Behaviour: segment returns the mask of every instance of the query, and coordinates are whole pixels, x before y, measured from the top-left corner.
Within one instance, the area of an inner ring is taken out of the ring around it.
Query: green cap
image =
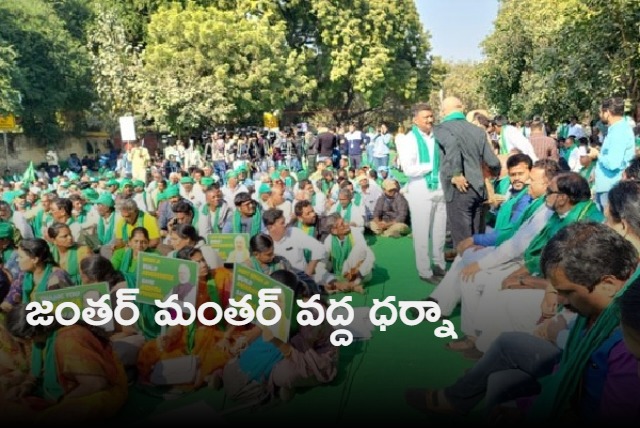
[[[145,188],[145,182],[141,180],[133,180],[133,182],[132,183],[134,188],[139,187]]]
[[[290,171],[290,169],[287,165],[283,164],[278,167],[278,171]]]
[[[0,221],[0,239],[7,238],[13,238],[14,234],[14,229],[11,223],[6,221]],[[4,260],[5,264],[8,260]]]
[[[108,193],[103,193],[99,195],[99,197],[95,200],[95,204],[104,205],[108,207],[114,207],[115,205],[115,201],[114,201],[112,196]]]
[[[272,172],[271,179],[274,180],[282,180],[282,179],[279,173],[278,172],[274,172],[273,174]]]
[[[119,186],[119,184],[117,180],[113,179],[109,179],[106,183],[107,186]]]
[[[308,179],[308,174],[307,170],[302,170],[298,172],[297,175],[298,180]]]
[[[105,173],[104,176],[106,179],[115,179],[116,175],[115,172],[111,171],[109,171]]]
[[[163,192],[165,195],[165,196],[167,199],[178,196],[180,195],[180,191],[178,187],[176,186],[170,186]]]
[[[122,179],[120,183],[120,190],[127,186],[133,186],[133,184],[131,180],[126,178],[124,179]]]
[[[262,183],[260,187],[259,188],[258,194],[260,195],[272,192],[271,187],[270,185],[266,183]]]
[[[180,179],[180,183],[183,184],[194,184],[195,182],[193,178],[189,176],[185,176]]]
[[[94,203],[98,200],[99,196],[98,192],[95,189],[91,188],[87,188],[82,191],[83,198],[84,197],[89,203]]]
[[[228,170],[225,174],[225,178],[229,179],[230,178],[236,178],[237,176],[237,172],[233,170]]]
[[[200,182],[201,186],[206,189],[214,184],[215,184],[215,180],[211,177],[203,177]]]
[[[68,177],[70,181],[77,181],[81,178],[80,177],[77,173],[73,173],[73,172],[68,174]]]

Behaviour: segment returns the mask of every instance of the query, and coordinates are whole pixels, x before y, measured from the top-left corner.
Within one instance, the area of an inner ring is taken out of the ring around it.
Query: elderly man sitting
[[[407,201],[402,194],[399,193],[399,185],[397,181],[392,179],[386,179],[382,185],[384,194],[380,196],[376,203],[373,214],[373,218],[370,224],[370,229],[377,235],[396,238],[406,235],[410,232],[410,228],[407,224],[409,210]]]

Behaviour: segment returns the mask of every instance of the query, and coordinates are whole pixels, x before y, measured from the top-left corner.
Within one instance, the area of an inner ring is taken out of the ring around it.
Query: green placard
[[[218,251],[219,254],[224,263],[244,263],[250,256],[249,245],[250,235],[245,233],[221,233],[217,234],[208,234],[208,242],[211,247]]]
[[[273,325],[268,327],[276,337],[284,342],[288,342],[293,311],[294,297],[294,291],[290,288],[272,279],[268,276],[254,270],[242,264],[236,264],[234,270],[234,276],[231,297],[239,300],[247,294],[252,296],[250,303],[255,310],[258,304],[258,291],[265,288],[278,288],[282,290],[277,302],[280,306],[282,310],[282,316],[279,322]],[[272,318],[272,314],[269,310],[265,310],[264,316],[267,320]],[[254,323],[258,324],[257,319]]]
[[[87,299],[97,300],[102,296],[109,293],[109,285],[105,282],[91,284],[64,288],[56,290],[37,293],[34,296],[34,300],[40,302],[45,301],[49,301],[53,303],[54,309],[60,304],[64,302],[68,302],[76,304],[81,311],[88,306]],[[114,326],[113,319],[101,327],[108,331],[114,331]],[[66,318],[71,318],[70,310],[66,310],[61,315]],[[110,299],[108,302],[111,307],[114,307]]]
[[[140,292],[136,299],[139,303],[155,305],[155,299],[165,300],[172,294],[178,294],[179,301],[188,302],[195,306],[197,293],[198,279],[198,264],[192,261],[165,257],[152,253],[145,253],[141,252],[138,256],[137,277],[137,284]]]

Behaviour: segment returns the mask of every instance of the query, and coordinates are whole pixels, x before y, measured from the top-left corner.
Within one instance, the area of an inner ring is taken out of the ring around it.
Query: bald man
[[[440,177],[446,202],[446,210],[454,246],[455,248],[462,241],[476,233],[480,233],[482,209],[482,205],[486,197],[482,165],[485,163],[492,174],[496,175],[500,173],[501,166],[500,161],[486,141],[485,131],[466,121],[461,101],[455,97],[448,97],[443,100],[441,111],[442,122],[433,129],[441,151]]]

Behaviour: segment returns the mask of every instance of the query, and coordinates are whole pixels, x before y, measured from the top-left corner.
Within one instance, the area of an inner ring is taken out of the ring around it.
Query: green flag
[[[30,184],[36,181],[36,176],[33,164],[33,162],[31,161],[28,168],[25,171],[23,175],[21,180],[23,184]]]

